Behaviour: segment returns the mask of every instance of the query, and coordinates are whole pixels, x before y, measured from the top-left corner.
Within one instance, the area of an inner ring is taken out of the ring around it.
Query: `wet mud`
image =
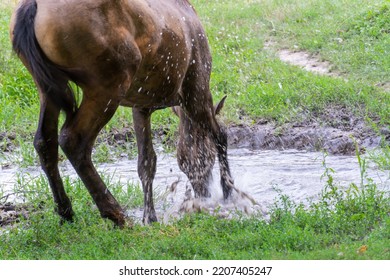
[[[256,150],[280,150],[293,149],[312,152],[321,151],[334,155],[355,155],[357,147],[362,154],[366,150],[378,147],[383,139],[385,141],[390,141],[390,134],[388,129],[382,129],[380,133],[375,132],[362,121],[349,116],[340,116],[340,114],[335,113],[333,121],[338,121],[334,125],[322,124],[316,121],[301,123],[279,125],[271,123],[260,123],[253,125],[236,125],[228,128],[229,142],[229,146],[236,149],[245,148]],[[344,120],[347,124],[341,124]]]
[[[18,223],[22,220],[27,220],[29,217],[30,213],[36,211],[32,207],[25,204],[17,204],[9,202],[2,204],[0,204],[0,228],[3,227],[7,227],[12,226]]]

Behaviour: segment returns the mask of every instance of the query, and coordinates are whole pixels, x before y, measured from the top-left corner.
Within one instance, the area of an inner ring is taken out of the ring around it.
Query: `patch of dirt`
[[[390,92],[390,81],[386,82],[384,82],[376,84],[376,86],[382,89],[382,90],[386,92]]]
[[[8,134],[4,132],[1,132],[0,135],[0,152],[8,152],[12,151],[12,146],[11,142],[16,139],[16,136],[12,134]]]
[[[343,108],[329,108],[326,112],[301,122],[280,125],[270,122],[261,121],[253,125],[234,125],[227,127],[229,148],[236,149],[244,148],[252,150],[283,150],[292,149],[310,151],[326,151],[330,154],[339,155],[354,155],[356,147],[355,141],[363,153],[365,149],[379,146],[382,138],[390,143],[390,128],[381,129],[381,135],[377,135],[371,128],[367,126],[361,118],[354,117],[352,113]],[[40,210],[28,205],[22,204],[0,203],[0,231],[17,225],[21,220],[28,219],[30,214]],[[112,145],[124,145],[129,142],[134,142],[134,134],[132,129],[114,130],[104,141],[108,141]],[[197,211],[204,208],[213,211],[215,204],[203,204],[189,197],[181,206],[168,214],[182,213],[188,211]],[[252,206],[249,199],[241,200],[239,208],[248,213]],[[159,131],[155,131],[154,136],[157,142],[162,143],[165,136],[163,128]],[[231,209],[238,205],[224,205],[225,211],[220,211],[220,215],[228,217]],[[168,145],[174,147],[177,135],[170,138]],[[252,208],[259,210],[264,212],[262,208]]]
[[[8,202],[4,204],[0,204],[0,228],[2,228],[12,226],[18,223],[23,219],[28,219],[29,217],[29,213],[34,210],[32,210],[29,206],[22,204],[16,204],[8,203]]]
[[[293,65],[298,66],[307,71],[323,75],[335,77],[342,77],[342,74],[334,71],[332,64],[328,61],[323,60],[320,56],[311,54],[307,52],[303,51],[287,49],[283,49],[276,51],[276,56],[278,56],[280,60],[286,63]],[[390,81],[384,81],[374,85],[386,92],[390,92]],[[277,43],[272,41],[267,41],[264,46],[264,49],[273,50],[277,49]]]
[[[318,57],[302,51],[292,51],[287,49],[283,49],[278,52],[278,57],[284,62],[294,65],[299,66],[308,71],[316,73],[323,75],[334,76],[339,76],[339,75],[331,71],[331,64],[327,61],[322,60]]]
[[[292,65],[299,66],[305,70],[311,72],[323,75],[338,77],[342,76],[338,73],[332,71],[332,66],[329,62],[324,60],[319,56],[314,55],[304,51],[293,50],[287,49],[282,49],[276,51],[276,54],[280,60],[284,62]],[[276,50],[277,48],[277,43],[273,41],[266,41],[263,49],[270,50]]]

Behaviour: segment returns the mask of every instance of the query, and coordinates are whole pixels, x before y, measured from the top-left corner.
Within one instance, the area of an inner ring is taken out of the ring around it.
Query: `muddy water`
[[[192,199],[188,182],[184,174],[179,170],[175,158],[169,155],[159,154],[157,171],[154,183],[157,210],[159,218],[166,221],[170,218],[179,216],[186,211],[191,211],[200,207],[212,211],[219,209],[220,215],[229,216],[235,209],[250,213],[254,211],[260,211],[265,213],[274,202],[280,192],[287,195],[295,201],[306,203],[311,200],[315,200],[325,185],[325,179],[321,180],[321,176],[325,170],[323,164],[324,156],[320,153],[304,152],[295,150],[279,151],[252,151],[244,149],[229,150],[229,157],[234,178],[237,187],[257,201],[258,205],[254,205],[247,199],[235,193],[232,200],[225,202],[222,198],[222,193],[219,183],[219,174],[216,167],[214,171],[214,179],[210,187],[212,198],[205,200],[196,200]],[[351,182],[360,185],[361,177],[356,157],[346,156],[327,156],[326,165],[336,171],[332,175],[336,184],[347,188]],[[116,163],[103,164],[98,167],[99,171],[105,174],[110,174],[111,181],[139,183],[136,167],[136,160],[120,160]],[[20,170],[9,168],[0,171],[0,190],[3,189],[3,193],[11,192],[18,174],[29,174],[33,176],[40,176],[40,168],[31,168]],[[389,172],[383,172],[371,167],[368,171],[367,175],[376,182],[381,189],[390,190]],[[76,177],[72,167],[68,163],[61,165],[61,171],[63,175]],[[142,209],[129,209],[128,214],[138,220],[142,218]]]

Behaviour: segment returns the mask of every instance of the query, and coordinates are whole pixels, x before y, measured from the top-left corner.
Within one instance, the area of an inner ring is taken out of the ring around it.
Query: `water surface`
[[[324,155],[321,153],[305,152],[293,150],[279,151],[274,150],[268,151],[253,151],[245,149],[229,150],[229,157],[232,173],[237,187],[255,199],[259,203],[252,209],[266,211],[272,205],[280,193],[287,195],[297,203],[307,203],[311,200],[315,200],[326,184],[326,178],[321,178],[325,171],[324,162]],[[154,183],[154,188],[157,200],[156,206],[159,217],[167,219],[171,215],[175,215],[184,208],[192,206],[193,202],[185,202],[192,204],[189,206],[182,202],[189,198],[187,190],[189,186],[186,176],[179,170],[176,160],[173,156],[165,154],[158,155],[157,171]],[[327,156],[325,160],[326,166],[335,170],[332,174],[335,184],[347,188],[352,182],[360,187],[362,180],[359,165],[356,157],[346,156]],[[111,181],[121,181],[124,185],[129,182],[140,184],[137,172],[137,161],[121,159],[114,163],[102,164],[98,166],[99,173],[109,174]],[[218,169],[214,168],[213,181],[210,187],[212,198],[201,202],[204,207],[212,209],[247,209],[250,205],[249,201],[241,201],[239,196],[228,202],[223,201],[221,188],[219,184],[219,174]],[[32,178],[39,177],[42,172],[39,167],[22,169],[14,168],[5,168],[0,171],[0,189],[4,194],[11,193],[18,177],[28,173]],[[390,187],[389,172],[383,172],[369,166],[366,175],[378,184],[379,188],[389,191]],[[66,162],[60,165],[61,173],[66,176],[77,177],[70,164]],[[130,209],[128,214],[137,218],[142,218],[142,209]],[[171,185],[176,185],[175,191],[171,191]]]

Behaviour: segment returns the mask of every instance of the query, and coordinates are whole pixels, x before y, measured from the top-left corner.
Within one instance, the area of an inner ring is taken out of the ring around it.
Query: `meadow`
[[[332,126],[324,112],[343,110],[360,119],[379,133],[390,130],[390,2],[386,0],[237,0],[191,1],[205,26],[213,55],[213,67],[211,86],[215,101],[228,96],[220,118],[225,125],[242,124],[252,125],[260,121],[284,125],[325,119],[323,125]],[[388,140],[384,134],[382,144],[375,152],[362,155],[357,152],[363,179],[361,185],[340,186],[334,183],[331,169],[324,166],[324,189],[319,201],[304,207],[281,194],[270,211],[269,219],[259,216],[224,219],[203,213],[189,215],[168,225],[157,224],[147,227],[135,224],[132,229],[118,230],[108,221],[101,220],[88,195],[79,181],[65,177],[65,187],[72,198],[77,217],[75,223],[59,225],[59,219],[53,211],[53,203],[45,178],[40,178],[32,182],[17,181],[16,189],[23,188],[31,211],[27,219],[22,219],[16,226],[0,230],[0,259],[390,259],[390,198],[388,190],[384,192],[365,176],[366,160],[376,164],[379,169],[390,170],[390,149]],[[39,105],[36,89],[29,75],[10,49],[8,26],[14,1],[1,1],[0,11],[0,158],[5,164],[23,167],[39,165],[32,143],[38,119]],[[132,118],[130,109],[121,108],[102,132],[94,152],[94,160],[98,163],[116,160],[123,152],[129,157],[136,157],[135,146],[132,137]],[[319,75],[282,62],[277,55],[281,49],[304,51],[330,63],[333,76]],[[171,152],[175,140],[178,120],[168,108],[153,114],[153,128],[158,140],[164,142],[166,151]],[[137,186],[122,186],[112,183],[109,187],[121,202],[133,201],[132,207],[140,206],[143,198]],[[112,135],[119,131],[130,135],[125,144],[115,146]]]

